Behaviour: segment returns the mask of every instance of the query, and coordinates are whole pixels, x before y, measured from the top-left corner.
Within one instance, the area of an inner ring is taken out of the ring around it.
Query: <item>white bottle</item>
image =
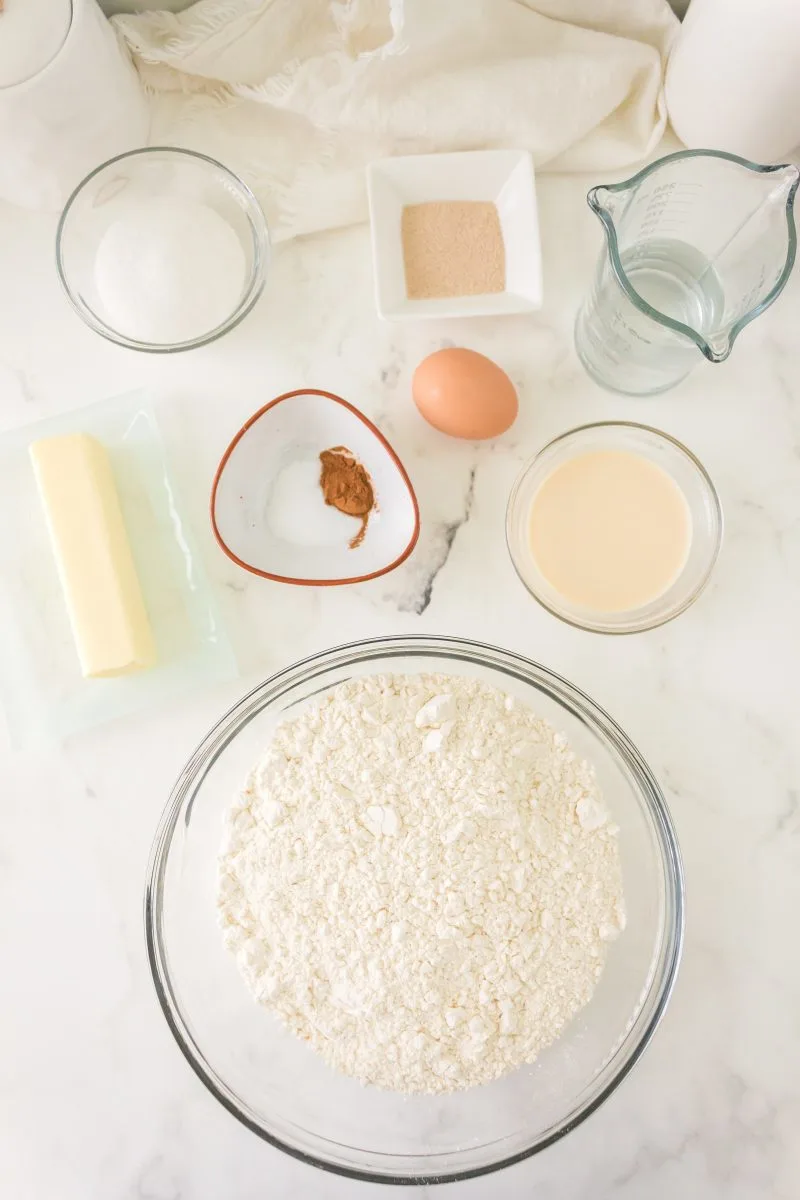
[[[721,149],[763,163],[781,161],[800,144],[800,0],[691,0],[685,20],[670,54],[665,85],[667,110],[675,133],[690,148]]]
[[[90,170],[119,153],[145,144],[149,122],[148,105],[133,65],[96,0],[5,0],[0,9],[0,198],[31,208],[61,208],[72,190]]]

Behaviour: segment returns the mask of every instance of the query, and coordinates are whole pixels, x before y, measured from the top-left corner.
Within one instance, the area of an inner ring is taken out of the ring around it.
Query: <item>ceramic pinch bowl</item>
[[[246,571],[274,581],[305,586],[330,586],[364,582],[386,574],[404,562],[416,545],[420,530],[419,508],[413,488],[401,461],[378,429],[355,407],[335,394],[309,389],[283,394],[252,415],[227,448],[216,473],[211,494],[211,521],[215,537],[225,554]],[[320,484],[320,453],[344,446],[368,472],[376,499],[361,543],[351,546],[360,528],[358,520],[325,504]]]

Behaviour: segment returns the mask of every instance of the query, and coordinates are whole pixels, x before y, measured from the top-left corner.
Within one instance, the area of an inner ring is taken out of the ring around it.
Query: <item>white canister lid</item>
[[[44,69],[56,56],[66,40],[72,20],[72,0],[0,0],[0,89],[13,86],[30,79]]]

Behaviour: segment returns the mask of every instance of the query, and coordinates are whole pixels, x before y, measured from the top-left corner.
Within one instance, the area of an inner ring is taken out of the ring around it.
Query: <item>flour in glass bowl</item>
[[[218,910],[224,937],[253,996],[336,1069],[363,1082],[399,1092],[445,1092],[485,1083],[535,1059],[589,1001],[601,974],[608,945],[625,926],[617,832],[603,804],[592,766],[575,756],[565,738],[522,703],[479,680],[439,675],[380,676],[354,678],[279,726],[228,815],[220,864]]]

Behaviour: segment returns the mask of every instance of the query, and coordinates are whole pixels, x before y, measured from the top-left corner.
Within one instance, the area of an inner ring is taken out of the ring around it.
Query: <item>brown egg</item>
[[[518,412],[518,401],[515,389],[507,374],[487,357],[472,350],[460,348],[438,350],[420,362],[413,376],[412,387],[413,398],[422,416],[435,428],[451,436],[473,440],[497,437],[513,424]]]

